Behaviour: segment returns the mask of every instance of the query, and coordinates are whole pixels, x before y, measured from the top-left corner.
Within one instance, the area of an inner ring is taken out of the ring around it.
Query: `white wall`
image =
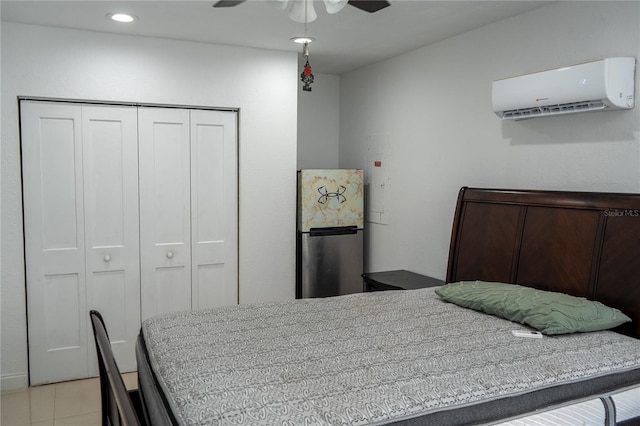
[[[627,192],[640,192],[640,105],[632,110],[580,114],[515,122],[501,122],[491,110],[491,82],[496,79],[612,56],[640,56],[640,2],[586,2],[558,2],[481,28],[341,76],[340,167],[365,167],[369,134],[388,141],[387,153],[390,187],[384,208],[390,211],[390,225],[368,224],[367,270],[406,269],[440,278],[445,277],[454,207],[460,186]],[[636,105],[640,82],[636,74]]]
[[[302,83],[299,82],[298,107],[298,154],[297,159],[298,169],[331,168],[339,168],[339,99],[340,77],[335,75],[325,74],[314,74],[314,81],[311,92],[302,91]],[[299,65],[299,71],[303,67]]]
[[[297,58],[295,53],[259,50],[150,38],[124,36],[15,24],[2,22],[2,202],[2,389],[27,386],[27,349],[20,165],[17,96],[25,96],[226,107],[240,107],[239,148],[240,235],[239,242],[240,303],[293,298],[295,294],[294,272],[295,268],[295,190],[297,103]],[[270,218],[266,227],[263,218]]]

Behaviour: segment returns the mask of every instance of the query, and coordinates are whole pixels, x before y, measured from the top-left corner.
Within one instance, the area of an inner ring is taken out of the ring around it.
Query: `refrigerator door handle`
[[[356,234],[358,231],[357,226],[344,226],[342,227],[337,227],[315,228],[310,228],[309,233],[310,237],[323,236],[339,235]]]

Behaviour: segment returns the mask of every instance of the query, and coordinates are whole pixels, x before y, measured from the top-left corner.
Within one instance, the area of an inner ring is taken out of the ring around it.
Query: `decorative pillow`
[[[460,306],[480,311],[519,323],[528,325],[548,335],[552,335],[603,330],[615,327],[632,320],[617,309],[611,308],[601,303],[561,293],[544,291],[518,285],[492,282],[474,281],[463,281],[445,285],[436,289],[436,293],[445,300]]]

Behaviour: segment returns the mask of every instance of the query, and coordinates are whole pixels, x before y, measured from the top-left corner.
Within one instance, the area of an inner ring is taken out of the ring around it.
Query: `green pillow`
[[[436,293],[445,300],[460,306],[484,312],[512,321],[528,325],[548,335],[552,335],[603,330],[615,327],[632,320],[617,309],[607,307],[601,303],[561,293],[538,290],[533,288],[512,284],[477,281],[463,281],[445,285],[436,289]]]

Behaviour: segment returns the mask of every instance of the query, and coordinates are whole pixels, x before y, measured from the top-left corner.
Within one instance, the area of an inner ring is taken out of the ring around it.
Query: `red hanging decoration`
[[[309,50],[308,43],[304,43],[303,48],[303,55],[306,59],[306,63],[300,76],[303,83],[303,91],[312,91],[311,85],[314,80],[314,76],[312,72],[312,69],[309,63],[308,56],[309,58]]]
[[[309,63],[308,58],[302,72],[300,76],[301,76],[301,80],[303,83],[303,91],[312,91],[311,85],[314,81],[314,76],[312,72],[312,69]]]

